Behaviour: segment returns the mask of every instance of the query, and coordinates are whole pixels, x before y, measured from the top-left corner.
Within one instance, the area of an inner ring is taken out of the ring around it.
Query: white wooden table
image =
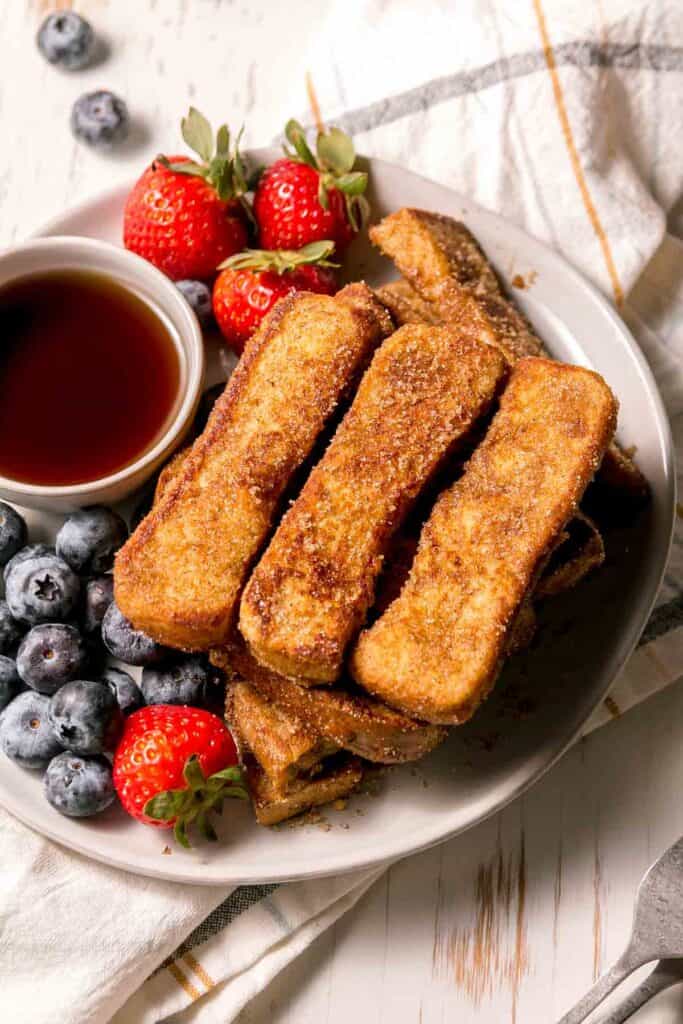
[[[683,832],[683,686],[677,685],[581,742],[533,791],[472,832],[394,867],[356,908],[270,986],[241,1016],[241,1024],[387,1023],[391,1024],[513,1022],[536,1024],[554,1021],[620,951],[629,927],[634,889],[650,861]],[[245,5],[219,0],[88,0],[76,4],[106,37],[111,52],[106,64],[79,75],[58,74],[38,57],[32,40],[44,5],[40,0],[0,0],[4,60],[0,74],[0,127],[4,155],[0,170],[0,245],[9,244],[75,201],[137,173],[146,159],[161,149],[175,149],[179,116],[193,101],[215,121],[227,116],[234,126],[246,122],[245,145],[269,142],[281,128],[285,114],[300,115],[306,110],[302,68],[292,68],[292,48],[268,44],[292,36],[290,6],[253,0]],[[136,125],[131,142],[119,155],[99,156],[72,142],[67,126],[71,103],[81,92],[98,87],[113,88],[127,99]],[[667,1024],[683,1020],[683,986],[660,997],[634,1021]],[[328,4],[299,0],[295,25],[300,48],[312,37]]]
[[[368,1024],[442,1024],[551,1024],[587,989],[596,975],[619,955],[629,929],[634,889],[650,861],[683,832],[683,804],[681,800],[683,687],[680,683],[579,743],[533,790],[483,825],[426,853],[412,857],[390,870],[359,906],[337,924],[304,956],[286,971],[240,1016],[240,1024],[346,1024],[353,1019]],[[633,1018],[634,1024],[671,1024],[683,1020],[683,985],[660,996]]]

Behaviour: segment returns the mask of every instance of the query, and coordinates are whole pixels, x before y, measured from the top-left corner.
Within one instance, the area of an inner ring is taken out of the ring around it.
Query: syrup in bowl
[[[0,288],[0,475],[21,483],[46,486],[66,486],[100,480],[130,465],[152,448],[166,430],[180,400],[180,359],[171,326],[139,295],[102,273],[61,269],[19,278]]]

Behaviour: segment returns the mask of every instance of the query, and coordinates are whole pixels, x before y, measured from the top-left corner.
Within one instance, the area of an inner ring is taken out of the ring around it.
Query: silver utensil
[[[650,868],[642,880],[637,893],[632,932],[628,945],[618,960],[571,1010],[561,1018],[558,1024],[581,1024],[598,1005],[626,978],[638,968],[652,961],[683,958],[683,839],[679,839]]]
[[[611,1011],[605,1015],[600,1017],[596,1024],[623,1024],[630,1019],[632,1015],[656,995],[677,984],[683,982],[683,959],[675,960],[661,960],[643,982]]]

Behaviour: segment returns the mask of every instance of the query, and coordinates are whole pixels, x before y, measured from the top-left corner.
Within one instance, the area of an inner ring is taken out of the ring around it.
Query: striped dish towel
[[[310,71],[322,117],[353,132],[359,150],[392,160],[449,185],[507,216],[563,253],[612,299],[632,328],[658,377],[677,441],[683,446],[683,197],[682,131],[683,7],[678,0],[647,4],[622,0],[528,0],[513,4],[497,0],[462,0],[455,4],[406,0],[329,3],[327,20],[300,66]],[[149,1024],[167,1020],[179,1024],[227,1024],[270,978],[361,897],[381,871],[282,886],[196,889],[125,875],[54,846],[0,812],[0,1018],[18,1024]],[[679,526],[664,585],[641,644],[588,728],[594,728],[680,677],[683,668],[683,533]],[[273,105],[283,95],[282,116],[310,108],[304,85],[297,96],[273,82]],[[265,60],[256,69],[264,78],[270,73]]]

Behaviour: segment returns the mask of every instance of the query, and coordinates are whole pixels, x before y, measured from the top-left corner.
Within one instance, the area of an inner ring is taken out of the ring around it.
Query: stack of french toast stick
[[[272,824],[352,792],[367,762],[394,764],[418,760],[442,741],[449,728],[467,720],[490,691],[507,657],[529,643],[535,628],[535,604],[573,586],[605,559],[601,532],[580,504],[595,474],[619,498],[642,499],[648,485],[630,458],[613,443],[618,403],[601,377],[586,369],[552,361],[527,320],[506,295],[480,246],[464,225],[444,216],[403,208],[370,230],[372,240],[396,265],[402,277],[374,293],[363,283],[350,284],[333,297],[299,292],[281,300],[255,333],[198,440],[169,464],[159,479],[153,508],[117,556],[114,596],[124,615],[160,642],[183,650],[206,651],[228,679],[226,715],[242,751],[258,822]]]

